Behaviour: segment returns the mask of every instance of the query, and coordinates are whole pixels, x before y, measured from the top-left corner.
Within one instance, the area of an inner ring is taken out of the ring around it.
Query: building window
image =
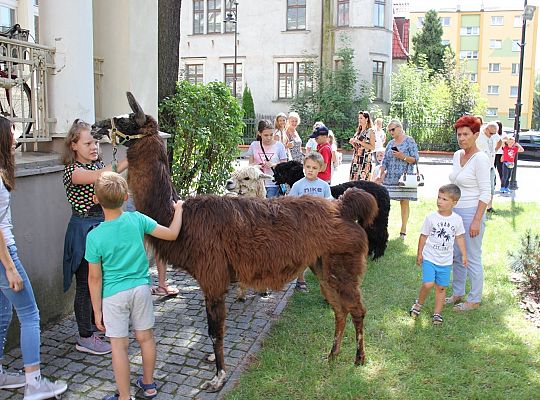
[[[500,72],[500,63],[489,63],[489,72]]]
[[[486,112],[486,116],[491,117],[496,117],[498,114],[498,108],[487,108]]]
[[[520,50],[520,41],[518,40],[513,40],[512,43],[512,51],[515,52],[519,52]]]
[[[221,0],[207,0],[207,33],[221,33],[221,24],[222,20],[221,9]]]
[[[498,95],[499,93],[499,86],[497,85],[488,85],[488,94],[491,95]]]
[[[203,64],[186,64],[185,69],[186,74],[185,78],[192,84],[203,83]]]
[[[233,92],[234,75],[234,63],[225,63],[224,66],[224,81],[227,86],[231,89],[231,92]],[[242,64],[238,63],[236,65],[236,97],[241,97],[243,92],[242,81],[243,71]]]
[[[440,17],[439,19],[443,27],[447,27],[450,26],[450,17]]]
[[[297,65],[297,78],[296,82],[297,82],[296,86],[297,94],[301,93],[305,91],[311,91],[313,86],[311,76],[312,67],[312,63],[306,62],[298,62]]]
[[[385,25],[384,21],[385,17],[385,0],[375,0],[373,14],[373,25],[377,27],[384,27]]]
[[[419,28],[423,27],[424,19],[426,18],[422,17],[418,17],[418,26]]]
[[[515,119],[515,108],[510,108],[508,111],[508,119]]]
[[[235,0],[226,0],[225,3],[225,20],[227,17],[227,15],[233,15],[233,11],[235,10],[234,1]],[[230,22],[226,22],[228,23],[224,23],[225,28],[225,32],[234,32],[236,23]]]
[[[512,75],[518,75],[519,71],[519,63],[512,63],[511,72]]]
[[[521,15],[519,15],[514,17],[514,27],[522,27],[523,23],[523,20]]]
[[[373,71],[372,82],[374,90],[375,98],[380,100],[383,98],[384,76],[384,62],[378,61],[373,61]]]
[[[204,0],[193,0],[193,34],[204,34]]]
[[[3,27],[2,30],[6,30],[14,25],[15,21],[15,10],[6,6],[2,5],[0,5],[0,27]]]
[[[468,27],[462,27],[461,30],[461,36],[478,36],[479,34],[479,26],[470,26]]]
[[[510,89],[510,97],[517,97],[518,95],[518,86],[511,86]]]
[[[498,49],[502,48],[502,40],[491,39],[490,42],[490,46],[488,46],[492,49]]]
[[[285,63],[278,63],[278,99],[289,99],[293,97],[294,66],[294,62],[289,62]]]
[[[474,50],[463,50],[465,51],[460,51],[460,59],[478,59],[478,51]]]
[[[350,1],[348,0],[337,0],[337,26],[349,26],[349,5]]]
[[[504,17],[502,16],[492,16],[491,19],[491,25],[496,26],[500,26],[504,25]]]
[[[477,73],[468,73],[468,75],[470,82],[476,83],[477,81]]]
[[[306,30],[306,0],[287,0],[287,30]]]

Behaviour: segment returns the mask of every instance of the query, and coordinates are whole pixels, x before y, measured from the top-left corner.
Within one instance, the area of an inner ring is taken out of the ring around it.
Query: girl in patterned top
[[[65,139],[62,161],[64,165],[63,183],[66,191],[67,199],[72,209],[72,216],[68,225],[65,238],[63,267],[64,277],[64,292],[70,288],[73,276],[75,275],[76,285],[74,308],[79,334],[76,344],[76,350],[93,354],[108,354],[111,350],[111,346],[95,334],[92,325],[92,308],[88,284],[88,263],[84,258],[86,237],[87,233],[98,224],[103,221],[103,213],[101,207],[93,203],[94,183],[103,171],[112,171],[112,165],[106,166],[99,160],[99,143],[91,134],[91,125],[78,119],[72,125]],[[118,161],[117,171],[122,173],[127,167],[127,160]]]
[[[349,181],[364,180],[370,180],[371,164],[371,153],[375,148],[376,139],[372,126],[370,115],[367,111],[361,111],[358,115],[358,127],[354,136],[348,141],[353,147],[353,157],[349,177]]]

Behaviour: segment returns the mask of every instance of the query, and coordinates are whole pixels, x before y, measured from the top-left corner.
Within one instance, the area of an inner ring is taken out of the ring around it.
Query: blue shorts
[[[452,266],[451,265],[445,266],[440,266],[433,263],[429,261],[424,259],[422,263],[422,283],[435,282],[437,285],[446,287],[449,286]]]

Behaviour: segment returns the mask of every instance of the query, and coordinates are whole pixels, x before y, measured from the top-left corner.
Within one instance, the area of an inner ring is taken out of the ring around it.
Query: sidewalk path
[[[236,285],[232,286],[226,300],[227,316],[224,346],[228,377],[225,387],[219,393],[209,393],[198,390],[203,382],[212,378],[215,373],[215,365],[206,363],[203,359],[213,351],[207,332],[206,314],[202,294],[195,280],[184,272],[168,272],[169,284],[179,287],[180,292],[176,297],[162,298],[154,296],[155,313],[156,317],[155,334],[157,345],[157,360],[155,377],[159,392],[156,400],[185,400],[189,399],[208,400],[221,399],[235,384],[240,375],[259,348],[272,323],[283,310],[294,290],[291,284],[279,292],[273,292],[267,299],[250,293],[245,303],[234,302]],[[42,374],[50,378],[66,380],[69,384],[68,391],[62,396],[62,400],[77,399],[99,399],[116,391],[110,355],[102,356],[89,355],[75,351],[76,324],[73,315],[42,333]],[[130,337],[130,359],[132,363],[132,382],[142,373],[141,355],[137,343]],[[6,354],[4,365],[17,369],[23,368],[19,348]],[[0,390],[0,399],[22,399],[23,389],[17,390]],[[153,267],[152,273],[156,279],[156,271]],[[138,398],[143,398],[138,391]]]

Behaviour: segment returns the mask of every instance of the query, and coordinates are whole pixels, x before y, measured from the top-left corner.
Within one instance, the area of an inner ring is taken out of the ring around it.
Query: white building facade
[[[355,50],[354,62],[361,81],[366,81],[373,85],[377,103],[384,105],[389,102],[392,46],[392,0],[266,0],[262,2],[250,0],[237,0],[237,92],[240,96],[246,84],[252,93],[257,113],[272,115],[289,110],[290,101],[297,91],[310,84],[307,72],[310,63],[336,68],[340,62],[335,52],[344,45]],[[183,3],[181,18],[180,68],[184,78],[194,82],[224,81],[231,86],[234,79],[234,22],[223,22],[228,17],[234,19],[235,0],[188,0]]]

